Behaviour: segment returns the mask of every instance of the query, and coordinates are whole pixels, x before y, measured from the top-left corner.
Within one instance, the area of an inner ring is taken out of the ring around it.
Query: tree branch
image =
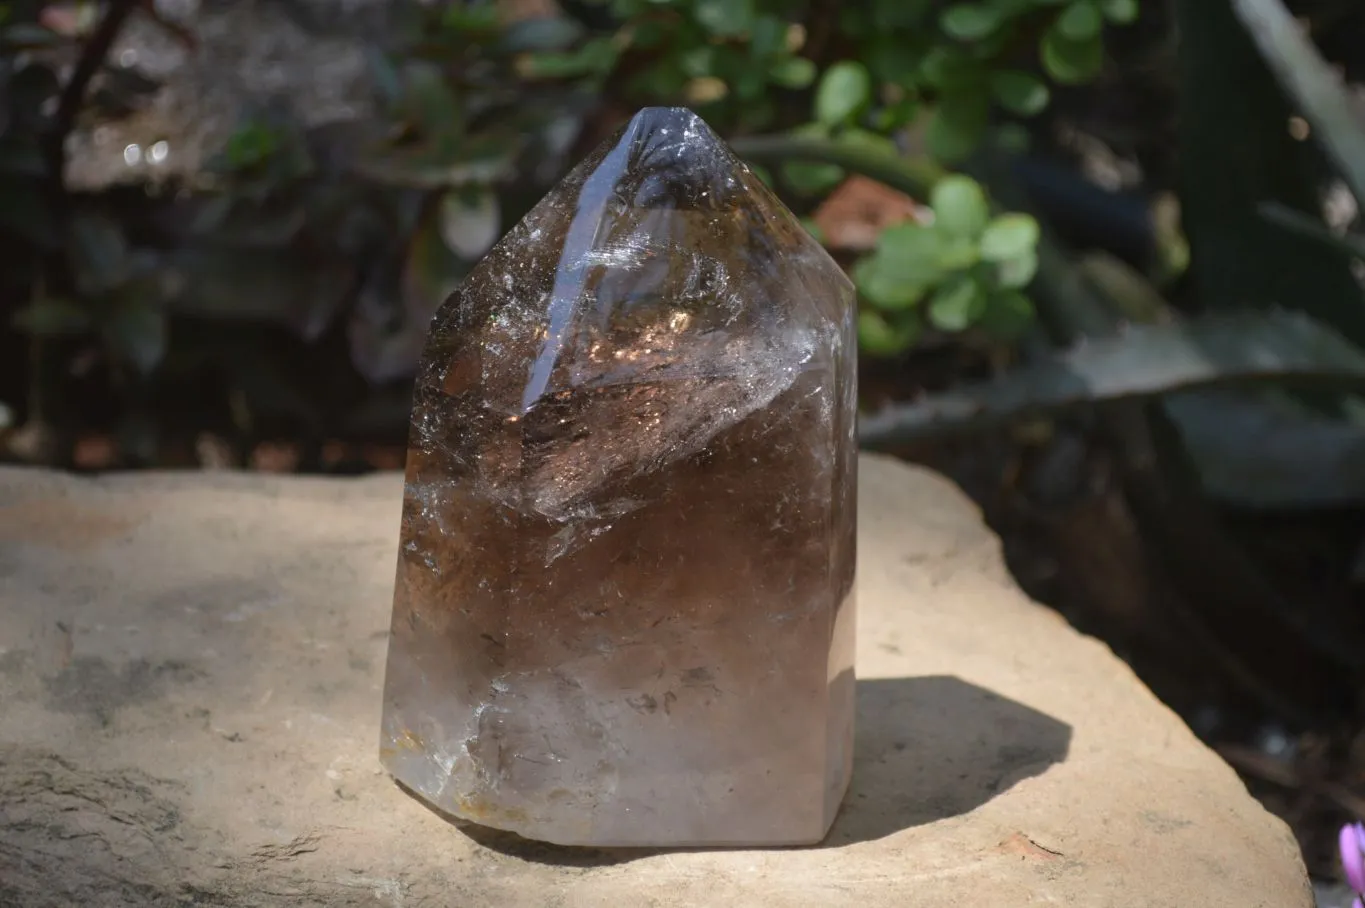
[[[47,137],[46,154],[50,177],[59,186],[64,183],[66,141],[73,130],[90,84],[104,62],[125,21],[138,5],[139,0],[111,0],[108,9],[84,47],[71,76],[61,92],[56,110],[51,121]]]

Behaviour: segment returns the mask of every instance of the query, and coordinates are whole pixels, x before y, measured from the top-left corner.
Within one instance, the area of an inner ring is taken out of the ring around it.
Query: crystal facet
[[[394,777],[429,803],[460,818],[561,845],[803,845],[823,839],[848,785],[852,759],[855,514],[855,346],[853,288],[842,271],[779,201],[697,116],[686,109],[645,109],[573,171],[491,250],[434,317],[415,392],[384,707],[381,760]]]

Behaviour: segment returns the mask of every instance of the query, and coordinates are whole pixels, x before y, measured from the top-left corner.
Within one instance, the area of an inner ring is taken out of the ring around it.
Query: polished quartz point
[[[683,109],[645,109],[576,168],[491,250],[435,316],[416,384],[384,702],[381,759],[396,779],[434,806],[459,818],[553,843],[608,846],[765,845],[817,843],[828,830],[849,782],[854,719],[855,391],[854,294],[844,273],[765,186],[695,114]]]

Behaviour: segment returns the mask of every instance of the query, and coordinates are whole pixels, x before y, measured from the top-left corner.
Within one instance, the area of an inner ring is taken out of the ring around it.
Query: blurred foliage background
[[[1365,190],[1364,9],[1352,0],[541,0],[123,0],[14,3],[0,5],[0,458],[79,469],[182,467],[351,472],[402,465],[412,375],[432,312],[484,253],[573,163],[642,105],[686,104],[728,138],[850,272],[860,292],[864,443],[949,473],[980,502],[1024,588],[1111,644],[1297,830],[1313,871],[1330,878],[1334,824],[1365,815],[1365,663],[1365,293],[1365,235],[1356,231]]]

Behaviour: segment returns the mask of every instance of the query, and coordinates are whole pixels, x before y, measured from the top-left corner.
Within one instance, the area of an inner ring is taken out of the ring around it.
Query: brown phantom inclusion
[[[592,845],[766,845],[816,843],[826,834],[849,782],[854,715],[855,349],[853,289],[844,274],[777,199],[698,117],[684,109],[646,109],[575,169],[489,253],[434,318],[415,393],[383,718],[382,762],[398,780],[436,807],[461,818],[553,843]]]

